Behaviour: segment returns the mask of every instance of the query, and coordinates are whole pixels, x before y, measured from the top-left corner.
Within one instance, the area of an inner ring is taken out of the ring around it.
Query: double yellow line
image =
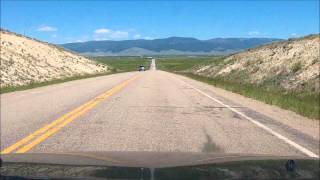
[[[5,154],[10,153],[14,151],[17,153],[24,153],[28,151],[38,144],[57,132],[65,126],[94,107],[102,101],[106,99],[112,95],[118,92],[125,87],[131,82],[139,77],[139,75],[137,75],[117,85],[111,89],[105,92],[91,100],[87,102],[73,110],[67,113],[55,120],[49,124],[35,131],[17,142],[6,148],[0,152],[1,154]]]

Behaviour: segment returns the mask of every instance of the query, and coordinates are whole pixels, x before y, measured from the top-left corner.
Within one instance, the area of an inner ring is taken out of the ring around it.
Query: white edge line
[[[296,143],[284,136],[274,131],[270,128],[259,122],[251,118],[239,111],[222,102],[221,101],[214,98],[204,92],[180,79],[178,79],[187,85],[191,88],[195,90],[203,95],[220,104],[226,107],[232,111],[240,115],[256,125],[261,128],[265,130],[271,134],[282,140],[286,143],[294,147],[303,153],[310,157],[317,158],[319,158],[319,156],[302,146]]]

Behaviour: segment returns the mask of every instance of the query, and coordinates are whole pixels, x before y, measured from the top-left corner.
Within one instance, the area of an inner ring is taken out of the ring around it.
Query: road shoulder
[[[273,119],[291,128],[299,131],[310,136],[319,142],[319,125],[320,121],[314,119],[310,119],[297,114],[291,111],[282,109],[276,106],[267,104],[260,101],[249,98],[214,86],[198,81],[192,79],[181,75],[169,73],[168,74],[172,75],[197,87],[201,87],[205,89],[215,93],[216,95],[228,100],[235,102],[241,106],[248,107],[253,110],[265,116]]]

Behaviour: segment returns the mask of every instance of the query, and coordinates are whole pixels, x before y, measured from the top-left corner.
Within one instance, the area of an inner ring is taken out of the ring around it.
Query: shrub
[[[291,72],[295,73],[301,69],[302,69],[302,65],[301,62],[299,62],[292,65],[294,66],[291,66]]]

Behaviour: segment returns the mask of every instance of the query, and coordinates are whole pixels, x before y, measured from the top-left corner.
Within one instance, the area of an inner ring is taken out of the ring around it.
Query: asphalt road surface
[[[256,112],[250,107],[245,107],[234,99],[219,96],[205,84],[174,74],[157,70],[153,61],[150,70],[145,72],[131,72],[73,81],[29,90],[1,95],[1,153],[61,152],[96,151],[126,151],[205,152],[257,154],[287,155],[308,156],[317,157],[319,153],[319,141],[307,134],[293,129],[278,121]]]

